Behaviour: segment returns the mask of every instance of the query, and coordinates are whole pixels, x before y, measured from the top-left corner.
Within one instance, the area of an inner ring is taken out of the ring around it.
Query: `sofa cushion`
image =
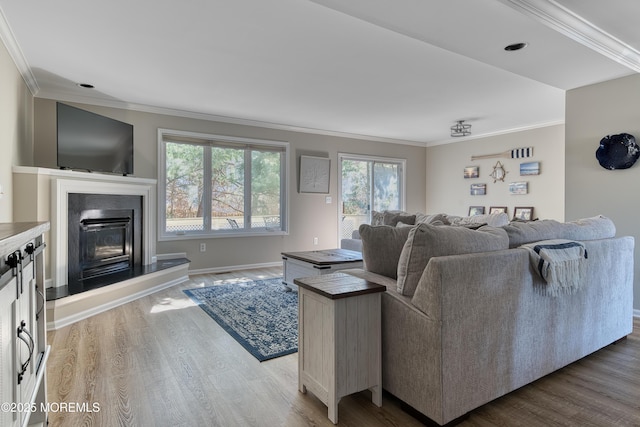
[[[397,267],[397,289],[399,293],[408,296],[412,296],[417,286],[421,276],[427,264],[432,257],[491,251],[507,249],[509,244],[507,233],[501,228],[485,226],[475,230],[464,227],[448,226],[438,226],[427,224],[420,224],[410,230],[408,236],[401,253]]]
[[[377,211],[373,210],[372,213],[371,225],[387,225],[396,226],[398,222],[403,222],[404,224],[408,224],[412,225],[416,223],[416,214],[412,215],[407,212],[399,210],[391,210]]]
[[[429,224],[438,225],[450,225],[447,214],[442,213],[434,214],[429,214],[429,215],[417,212],[416,215],[416,220],[415,224],[425,223]]]
[[[501,227],[509,224],[509,219],[507,214],[503,212],[500,213],[484,214],[462,217],[456,216],[448,216],[448,219],[451,225],[466,226],[471,226],[475,224],[484,224],[495,227]]]
[[[397,278],[397,272],[398,262],[405,243],[409,234],[413,227],[394,227],[385,225],[377,226],[372,226],[367,224],[363,224],[358,227],[362,242],[362,254],[364,265],[364,269],[385,276],[395,279]]]
[[[513,222],[503,227],[509,237],[509,248],[519,247],[524,244],[530,243],[542,240],[557,239],[564,239],[581,241],[594,240],[614,237],[616,232],[615,224],[608,218],[601,215],[595,217],[580,219],[569,222],[563,223],[553,220],[542,220],[530,222]]]

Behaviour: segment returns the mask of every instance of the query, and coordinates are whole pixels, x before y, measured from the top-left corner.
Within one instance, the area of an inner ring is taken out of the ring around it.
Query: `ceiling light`
[[[523,42],[519,43],[517,43],[511,44],[505,47],[504,50],[509,51],[515,51],[520,50],[528,46],[528,44]]]
[[[85,83],[77,83],[77,86],[83,88],[89,89],[93,89],[95,87],[91,84]]]
[[[462,137],[467,136],[471,134],[470,130],[471,126],[470,124],[463,124],[464,120],[459,120],[456,125],[450,127],[452,137]]]

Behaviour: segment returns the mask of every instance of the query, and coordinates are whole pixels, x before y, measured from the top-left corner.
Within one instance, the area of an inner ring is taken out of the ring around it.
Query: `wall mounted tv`
[[[77,108],[58,102],[57,107],[57,165],[63,169],[73,169],[129,175],[133,174],[133,125]]]

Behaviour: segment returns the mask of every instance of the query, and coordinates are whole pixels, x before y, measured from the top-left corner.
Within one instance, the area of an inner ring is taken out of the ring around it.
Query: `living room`
[[[639,237],[636,215],[639,206],[631,185],[639,175],[637,167],[616,171],[605,170],[598,165],[595,155],[600,139],[606,135],[624,132],[640,136],[640,108],[635,98],[640,86],[640,77],[636,72],[627,76],[568,90],[564,97],[564,119],[560,122],[444,144],[353,137],[337,132],[312,132],[296,126],[260,126],[258,121],[239,120],[216,120],[207,115],[169,113],[172,110],[157,108],[131,109],[117,103],[93,102],[90,96],[69,98],[33,95],[5,40],[0,50],[1,92],[0,134],[4,155],[0,160],[0,222],[49,220],[49,207],[43,203],[28,216],[15,214],[14,198],[21,189],[14,186],[13,170],[14,166],[50,169],[56,169],[56,101],[61,101],[102,115],[133,124],[135,144],[135,177],[154,179],[158,176],[158,128],[285,142],[290,143],[288,233],[270,236],[156,241],[155,254],[185,254],[190,261],[189,274],[212,274],[261,268],[273,268],[281,263],[281,252],[338,247],[339,234],[337,161],[340,153],[356,153],[364,155],[406,159],[406,211],[444,212],[466,216],[470,206],[506,206],[511,215],[515,206],[533,206],[536,218],[566,221],[602,214],[612,219],[616,225],[618,235]],[[498,159],[471,161],[471,156],[502,152],[519,147],[533,147],[536,161],[540,161],[542,173],[531,180],[529,193],[525,195],[510,195],[507,183],[517,178],[520,161],[508,158],[502,161],[507,172],[507,182],[494,182],[487,177]],[[299,159],[303,154],[331,159],[329,194],[306,194],[298,191]],[[482,196],[469,195],[469,181],[463,178],[464,167],[478,165],[482,178],[487,184],[487,194]],[[634,285],[634,314],[640,317],[640,281],[636,278]],[[362,399],[356,401],[353,411],[357,414],[367,402]],[[201,243],[206,243],[206,252],[200,251]],[[640,265],[640,259],[636,253],[635,266]],[[286,367],[272,369],[289,369],[292,365],[287,362]],[[446,130],[453,123],[442,123]]]

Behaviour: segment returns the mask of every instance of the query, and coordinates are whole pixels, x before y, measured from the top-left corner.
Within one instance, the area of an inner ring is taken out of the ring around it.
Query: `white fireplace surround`
[[[155,198],[155,186],[144,179],[105,175],[101,180],[95,180],[95,175],[87,177],[80,173],[79,175],[66,173],[64,178],[51,177],[51,223],[56,225],[51,227],[51,275],[54,287],[68,285],[68,194],[73,193],[114,195],[133,195],[142,197],[142,245],[142,262],[145,266],[156,261],[155,252],[156,233],[154,209],[156,205]]]

